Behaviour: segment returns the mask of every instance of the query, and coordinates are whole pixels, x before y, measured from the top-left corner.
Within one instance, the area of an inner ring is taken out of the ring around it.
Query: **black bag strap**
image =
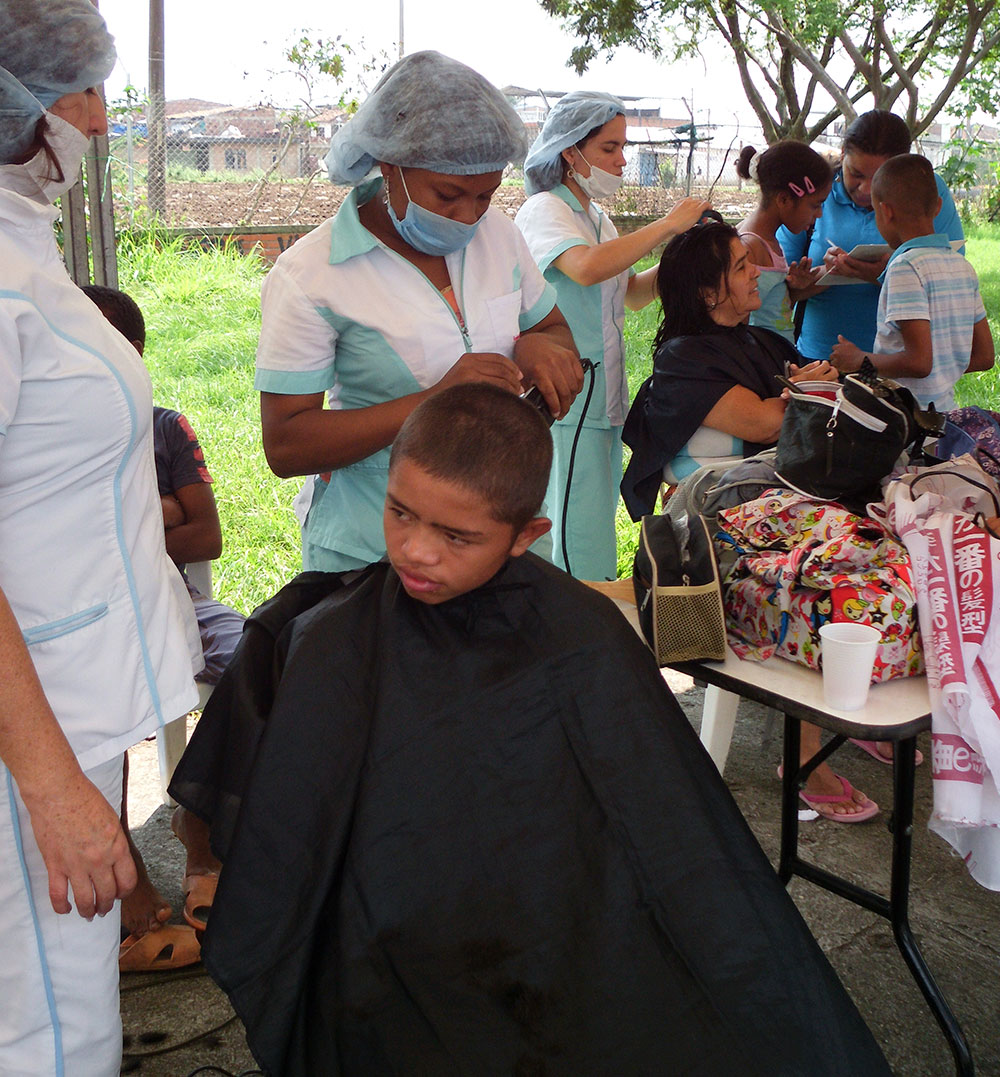
[[[793,332],[793,340],[797,343],[802,331],[806,306],[808,299],[802,299],[797,302],[794,309]],[[809,247],[815,230],[816,223],[814,220],[807,229],[804,256],[808,254]]]
[[[969,484],[977,487],[989,495],[993,503],[996,514],[1000,517],[1000,504],[994,491],[984,483],[978,480],[954,470],[943,470],[936,472],[931,469],[916,476],[910,484],[911,491],[916,484],[923,479],[935,474],[952,475]]]

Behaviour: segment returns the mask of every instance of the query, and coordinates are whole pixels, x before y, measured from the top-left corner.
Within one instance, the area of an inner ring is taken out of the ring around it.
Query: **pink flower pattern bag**
[[[763,661],[775,654],[819,670],[821,624],[849,620],[876,626],[883,634],[872,676],[873,683],[924,672],[909,554],[905,547],[880,520],[855,515],[838,504],[813,500],[792,491],[775,490],[760,498],[720,512],[716,540],[736,551],[738,558],[726,578],[724,589],[728,642],[740,658]]]

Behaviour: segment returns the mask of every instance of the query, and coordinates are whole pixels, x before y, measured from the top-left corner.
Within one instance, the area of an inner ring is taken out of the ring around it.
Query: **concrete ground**
[[[944,842],[925,828],[932,802],[927,764],[918,770],[911,894],[911,922],[928,964],[970,1042],[979,1076],[1000,1077],[1000,894],[980,888]],[[894,944],[888,922],[798,879],[789,890],[899,1077],[943,1077],[954,1072],[950,1051]],[[172,973],[126,974],[121,981],[126,1053],[122,1072],[152,1077],[257,1073],[240,1025],[222,994],[198,965]],[[883,813],[870,823],[851,827],[822,821],[801,823],[800,850],[815,862],[881,892],[888,893],[890,840],[885,824],[891,799],[891,770],[848,744],[835,755],[834,767],[883,806]],[[781,720],[775,712],[743,700],[724,777],[767,854],[776,863],[779,843],[780,785],[775,773],[781,752]],[[155,744],[146,741],[130,751],[130,809],[134,835],[153,878],[180,918],[183,850],[169,829],[170,810],[161,803]],[[694,726],[700,725],[702,693],[686,676],[670,673],[668,679]],[[924,755],[930,747],[921,737]]]

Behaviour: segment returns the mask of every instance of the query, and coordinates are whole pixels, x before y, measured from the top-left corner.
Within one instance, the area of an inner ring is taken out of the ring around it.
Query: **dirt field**
[[[292,183],[273,183],[267,186],[254,207],[254,185],[241,183],[191,182],[169,182],[167,190],[166,224],[171,227],[229,227],[249,223],[256,225],[315,225],[333,214],[349,192],[349,188],[335,187],[319,176],[312,184]],[[638,188],[629,187],[621,190],[614,199],[603,206],[614,216],[660,216],[684,196],[682,189]],[[718,190],[713,202],[727,220],[740,220],[754,204],[757,189],[737,190],[727,188]],[[513,217],[525,196],[522,186],[504,185],[494,194],[493,203]],[[704,190],[694,190],[694,194],[704,194]]]

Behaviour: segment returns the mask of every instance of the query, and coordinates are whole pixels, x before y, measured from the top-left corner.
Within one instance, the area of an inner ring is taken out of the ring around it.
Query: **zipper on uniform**
[[[428,286],[447,309],[460,332],[467,352],[473,351],[472,342],[466,326],[464,315],[457,314],[442,293],[419,268],[385,244],[378,241],[380,246],[391,255],[399,260],[424,279]],[[462,296],[452,283],[459,312],[462,310]],[[465,249],[462,251],[462,264],[460,270],[460,281],[464,282]]]

